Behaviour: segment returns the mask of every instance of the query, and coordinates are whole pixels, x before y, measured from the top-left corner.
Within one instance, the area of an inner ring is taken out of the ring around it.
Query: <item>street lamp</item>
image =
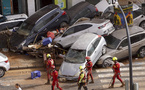
[[[122,15],[123,13],[123,18],[125,22],[126,31],[128,42],[128,46],[129,50],[128,48],[129,56],[129,64],[130,78],[130,90],[133,90],[133,82],[132,69],[132,56],[131,43],[129,35],[129,31],[127,22],[124,12],[118,2],[115,2],[114,6],[115,4],[115,7],[119,7],[119,10],[120,8]]]

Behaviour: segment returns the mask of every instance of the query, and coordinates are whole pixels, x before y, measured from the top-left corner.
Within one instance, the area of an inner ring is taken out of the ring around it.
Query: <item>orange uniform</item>
[[[51,74],[53,78],[52,86],[52,90],[54,90],[54,87],[56,84],[57,88],[58,88],[61,90],[63,89],[60,87],[59,88],[58,78],[58,73],[55,69]]]
[[[92,71],[93,63],[92,64],[91,60],[87,60],[86,67],[88,71],[87,76],[87,83],[89,79],[89,75],[91,77],[92,81],[93,82],[94,82],[93,79]]]

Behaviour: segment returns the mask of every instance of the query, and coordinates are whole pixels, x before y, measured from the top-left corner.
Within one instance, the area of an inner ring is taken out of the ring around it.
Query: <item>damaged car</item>
[[[117,30],[113,32],[113,33],[108,36],[105,37],[105,39],[107,43],[107,53],[105,55],[101,56],[97,64],[100,66],[105,67],[109,67],[113,65],[112,57],[117,57],[119,61],[120,61],[125,58],[129,56],[128,51],[128,42],[127,37],[126,30],[125,28],[123,29]],[[131,41],[132,53],[134,55],[138,55],[138,56],[143,58],[144,56],[145,58],[145,30],[142,28],[138,26],[131,26],[133,27],[129,27],[130,37]]]
[[[0,77],[2,77],[6,74],[4,73],[10,69],[10,64],[8,59],[7,56],[3,55],[5,54],[0,53]]]
[[[56,44],[57,45],[60,47],[67,49],[79,38],[79,36],[85,33],[94,33],[100,35],[108,35],[112,33],[115,29],[113,25],[110,21],[111,20],[108,20],[95,18],[91,20],[85,20],[77,23],[69,27],[61,36],[57,36],[54,40],[54,41]]]
[[[53,4],[49,4],[51,5],[48,5],[42,8],[25,20],[21,25],[16,32],[13,33],[10,38],[10,42],[11,50],[15,51],[16,50],[21,50],[23,46],[27,46],[31,43],[37,42],[37,41],[41,40],[41,37],[46,35],[48,31],[52,31],[60,27],[62,27],[62,25],[66,25],[66,22],[67,24],[69,19],[65,11],[60,9],[59,6]]]
[[[93,5],[87,2],[83,1],[82,1],[78,3],[70,8],[71,9],[66,10],[67,13],[70,19],[69,24],[69,25],[73,25],[79,18],[84,17],[91,18],[91,19],[98,15],[99,15],[98,9]]]
[[[85,67],[85,65],[87,61],[85,58],[87,56],[89,56],[90,57],[93,64],[93,65],[97,62],[101,55],[105,54],[106,52],[106,42],[104,38],[103,36],[102,38],[102,36],[91,33],[88,33],[81,35],[76,42],[72,45],[64,59],[63,63],[62,63],[60,68],[59,71],[59,77],[66,78],[68,80],[73,80],[77,79],[80,73],[79,66],[81,66]]]

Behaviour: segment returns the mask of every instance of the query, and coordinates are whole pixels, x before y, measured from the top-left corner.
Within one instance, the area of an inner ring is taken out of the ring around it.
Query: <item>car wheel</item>
[[[145,28],[145,21],[144,21],[140,24],[140,28],[141,26],[144,30]]]
[[[102,65],[102,67],[106,68],[107,67],[111,67],[113,64],[113,62],[111,58],[106,58],[108,59],[105,59]]]
[[[139,50],[138,55],[139,57],[144,58],[145,56],[145,47],[143,47]]]
[[[68,27],[68,24],[66,22],[62,22],[60,25],[60,28],[64,27]]]
[[[102,51],[102,55],[104,55],[107,51],[107,50],[106,46],[103,46]]]
[[[3,77],[5,74],[5,70],[2,68],[0,68],[0,77]]]

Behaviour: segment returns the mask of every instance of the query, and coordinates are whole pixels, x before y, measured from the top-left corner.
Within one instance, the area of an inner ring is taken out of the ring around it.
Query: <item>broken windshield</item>
[[[70,49],[67,54],[65,62],[66,60],[66,62],[77,63],[84,63],[85,61],[86,51],[84,50],[80,50]]]
[[[27,36],[30,34],[32,29],[33,29],[34,26],[35,25],[28,22],[25,22],[23,23],[22,24],[17,31],[19,34]]]

